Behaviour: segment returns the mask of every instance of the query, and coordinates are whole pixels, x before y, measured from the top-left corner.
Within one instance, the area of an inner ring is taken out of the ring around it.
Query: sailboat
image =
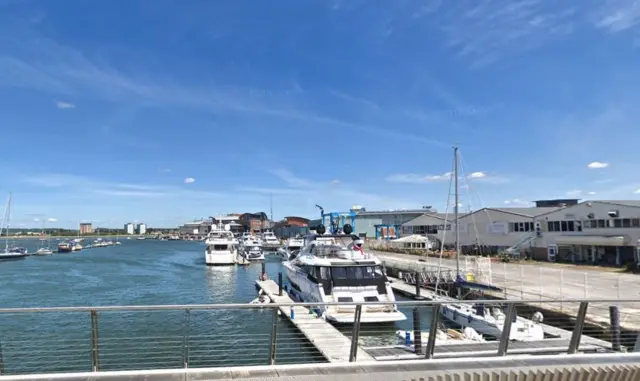
[[[482,334],[497,337],[501,337],[506,317],[499,307],[489,308],[481,304],[473,306],[468,304],[458,302],[461,297],[461,287],[487,288],[487,285],[474,284],[465,280],[460,274],[459,254],[460,250],[459,227],[459,201],[458,170],[459,159],[457,146],[454,150],[454,163],[453,178],[455,191],[454,210],[455,238],[456,280],[458,287],[458,299],[437,296],[438,300],[445,302],[441,306],[440,313],[444,318],[463,327],[470,327]],[[523,341],[536,341],[544,339],[544,332],[541,324],[542,316],[538,311],[534,316],[534,320],[530,320],[514,315],[510,331],[510,340]]]
[[[5,211],[2,222],[0,226],[0,236],[2,235],[3,227],[6,235],[4,252],[0,252],[0,260],[9,260],[20,259],[24,258],[28,255],[26,250],[21,250],[21,248],[9,248],[9,242],[8,235],[9,237],[10,219],[11,214],[10,209],[12,196],[10,192],[8,199],[5,209]],[[5,222],[6,220],[6,228],[4,228]]]
[[[46,239],[46,246],[44,246],[44,240],[45,242],[44,236],[46,235],[45,228],[45,221],[43,218],[42,225],[42,236],[43,236],[41,240],[43,243],[41,247],[36,251],[36,255],[52,255],[53,251],[50,247],[50,237]]]

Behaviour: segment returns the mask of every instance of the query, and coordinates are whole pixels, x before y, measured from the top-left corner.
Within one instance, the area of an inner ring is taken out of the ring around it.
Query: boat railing
[[[517,312],[529,317],[535,312],[530,307],[537,300],[500,300],[505,307],[506,317],[501,336],[481,344],[456,344],[458,350],[435,343],[436,333],[444,321],[439,312],[446,302],[440,300],[352,302],[267,303],[111,306],[0,308],[0,326],[7,327],[0,338],[0,371],[7,375],[53,372],[92,372],[144,369],[176,369],[294,363],[326,362],[325,354],[315,345],[324,345],[349,354],[345,361],[356,361],[359,357],[396,356],[407,359],[430,359],[477,356],[492,357],[542,353],[566,354],[623,352],[634,349],[638,333],[620,329],[620,324],[637,310],[640,299],[567,299],[562,301],[565,306],[576,305],[577,314],[549,314],[542,325],[549,340],[536,344],[510,342],[511,321]],[[359,325],[363,312],[380,308],[384,306],[389,311],[396,307],[408,317],[406,327],[413,327],[414,340],[410,345],[388,344],[385,337],[396,340],[394,327]],[[347,313],[353,313],[355,324],[342,332],[345,336],[326,333],[333,329],[320,317],[310,316],[325,307],[339,308]],[[611,321],[609,325],[595,324],[585,319],[587,308],[610,305]],[[242,329],[222,327],[219,321],[251,321],[249,326]],[[383,346],[361,346],[363,336],[386,342]],[[460,305],[495,304],[495,300],[459,300]],[[302,324],[304,331],[300,332],[290,321],[297,318],[314,324]],[[323,337],[320,344],[308,341],[305,337]],[[561,303],[557,300],[543,300],[546,304]],[[284,312],[295,309],[295,316]],[[350,337],[361,338],[352,343]]]

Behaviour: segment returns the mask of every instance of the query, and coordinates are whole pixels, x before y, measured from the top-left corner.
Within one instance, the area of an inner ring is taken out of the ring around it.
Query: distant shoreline
[[[79,238],[84,239],[96,238],[129,237],[139,237],[139,235],[118,235],[112,234],[114,235],[84,235],[79,237],[75,236],[54,236],[56,235],[49,236],[45,236],[45,238],[58,239],[65,239],[70,240]],[[40,239],[42,236],[0,236],[0,239],[4,240],[5,239]],[[151,235],[143,235],[145,238],[152,237]]]

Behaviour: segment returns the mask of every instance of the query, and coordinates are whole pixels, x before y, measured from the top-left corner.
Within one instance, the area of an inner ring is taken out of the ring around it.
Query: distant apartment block
[[[81,234],[91,234],[95,231],[94,230],[92,226],[92,223],[80,223],[79,227],[80,233]]]
[[[135,227],[133,223],[128,223],[124,225],[124,229],[126,234],[130,234],[131,235],[135,234]]]
[[[147,229],[146,224],[142,223],[139,223],[136,228],[137,234],[141,235],[145,234]]]

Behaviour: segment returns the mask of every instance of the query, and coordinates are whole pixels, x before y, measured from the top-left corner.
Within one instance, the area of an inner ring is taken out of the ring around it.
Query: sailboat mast
[[[459,229],[458,225],[459,211],[459,197],[458,174],[458,147],[454,147],[454,172],[455,200],[454,212],[455,232],[455,244],[456,266],[456,279],[459,275],[460,268],[459,263],[459,253],[460,249],[459,240]]]
[[[6,225],[5,229],[6,233],[5,244],[5,252],[8,252],[9,244],[9,231],[10,227],[11,209],[11,203],[12,195],[13,194],[9,193],[7,204],[5,211],[5,215]]]

